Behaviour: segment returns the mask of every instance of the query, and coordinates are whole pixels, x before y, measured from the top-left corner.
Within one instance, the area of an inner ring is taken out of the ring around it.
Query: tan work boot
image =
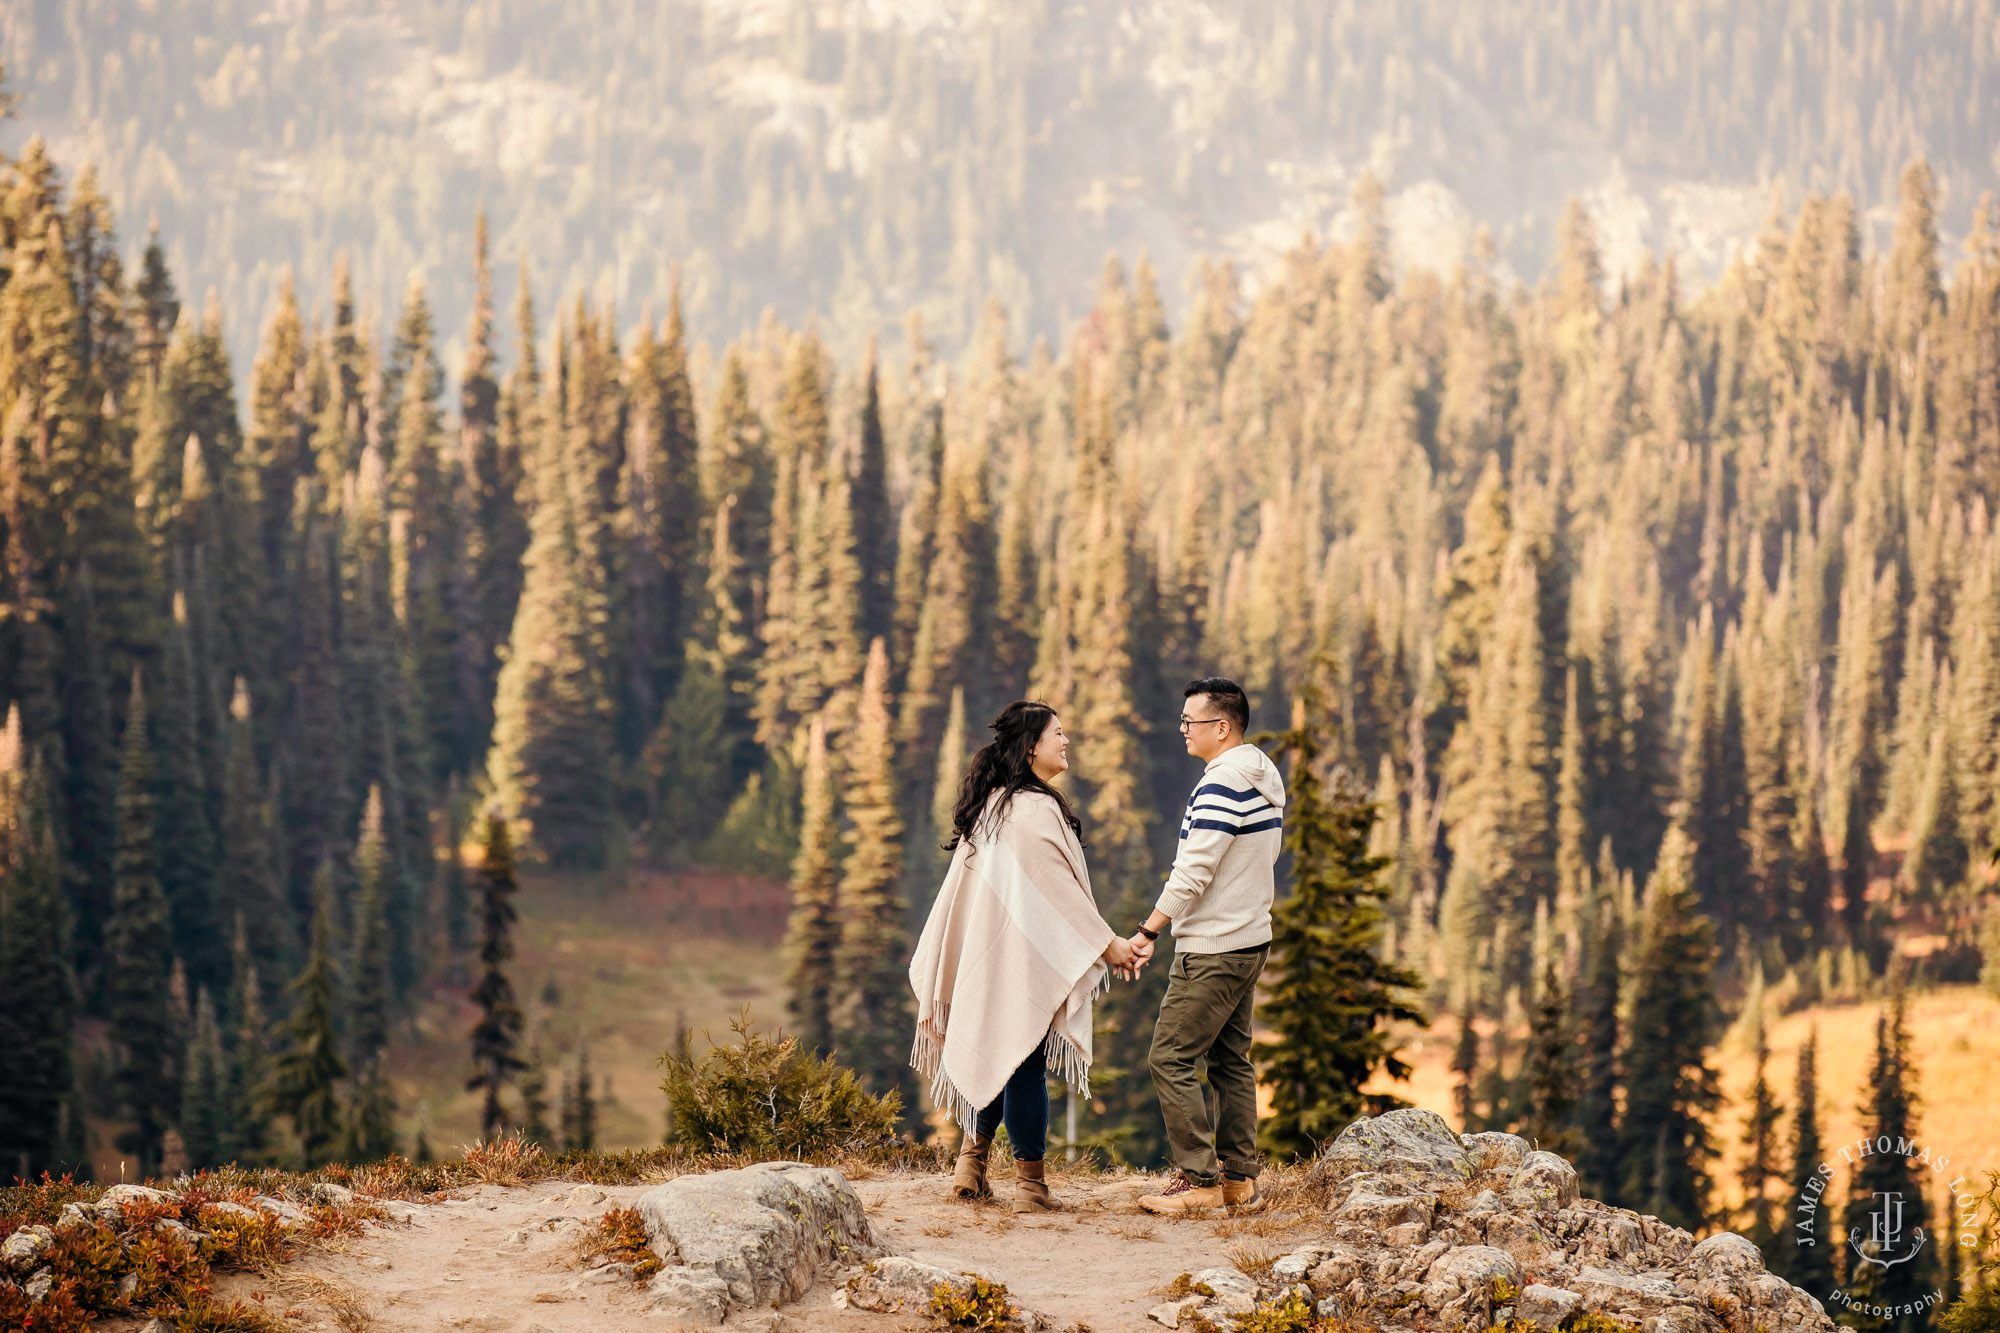
[[[1138,1201],[1141,1208],[1148,1212],[1163,1215],[1173,1215],[1201,1209],[1215,1209],[1224,1206],[1224,1186],[1220,1183],[1208,1186],[1197,1186],[1184,1175],[1178,1173],[1161,1194],[1140,1197]]]
[[[1225,1175],[1222,1182],[1223,1203],[1233,1213],[1252,1213],[1260,1211],[1265,1207],[1266,1199],[1258,1192],[1256,1178],[1237,1179]]]
[[[1017,1213],[1048,1212],[1061,1211],[1062,1205],[1050,1192],[1045,1182],[1044,1173],[1045,1164],[1043,1160],[1029,1161],[1016,1160],[1017,1188],[1013,1211]]]
[[[956,1161],[952,1187],[954,1193],[958,1198],[970,1200],[990,1197],[991,1191],[987,1177],[988,1157],[993,1138],[964,1134]]]

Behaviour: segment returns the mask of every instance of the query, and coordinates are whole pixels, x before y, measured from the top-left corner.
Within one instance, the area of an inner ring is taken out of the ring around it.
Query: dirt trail
[[[263,1301],[302,1330],[338,1330],[342,1333],[465,1330],[481,1333],[570,1333],[623,1328],[670,1328],[672,1323],[649,1313],[643,1287],[589,1282],[575,1262],[578,1235],[606,1209],[631,1206],[649,1186],[599,1187],[552,1181],[519,1188],[484,1186],[455,1191],[444,1201],[416,1206],[407,1221],[372,1224],[367,1234],[287,1265],[275,1278],[232,1277],[219,1284],[220,1295]],[[1238,1226],[1218,1219],[1161,1221],[1139,1212],[1133,1200],[1161,1182],[1141,1175],[1077,1176],[1051,1181],[1072,1210],[1061,1214],[1016,1217],[1001,1204],[967,1205],[950,1197],[945,1175],[884,1175],[852,1181],[875,1227],[893,1251],[955,1270],[975,1269],[1005,1282],[1017,1303],[1049,1316],[1057,1327],[1084,1321],[1097,1333],[1140,1333],[1164,1286],[1177,1274],[1229,1262],[1228,1248],[1245,1243]],[[741,1312],[726,1326],[782,1333],[880,1333],[923,1327],[921,1318],[834,1308],[829,1285],[822,1283],[777,1315]],[[1290,1242],[1249,1240],[1275,1252]]]

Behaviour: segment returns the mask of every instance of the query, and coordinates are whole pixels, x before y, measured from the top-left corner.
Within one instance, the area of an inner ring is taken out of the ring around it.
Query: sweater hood
[[[1281,810],[1286,802],[1286,791],[1282,775],[1274,762],[1257,746],[1244,742],[1211,760],[1206,771],[1207,776],[1222,778],[1240,787],[1252,787]]]

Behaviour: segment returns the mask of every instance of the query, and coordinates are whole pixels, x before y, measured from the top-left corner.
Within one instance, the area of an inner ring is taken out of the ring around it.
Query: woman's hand
[[[1135,954],[1128,940],[1115,937],[1102,953],[1103,960],[1122,978],[1129,979],[1137,974],[1134,962]]]

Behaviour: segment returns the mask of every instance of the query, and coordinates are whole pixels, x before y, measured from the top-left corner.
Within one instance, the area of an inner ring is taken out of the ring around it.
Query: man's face
[[[1230,747],[1233,725],[1216,706],[1212,696],[1194,695],[1183,700],[1179,722],[1187,752],[1192,756],[1206,762]]]

